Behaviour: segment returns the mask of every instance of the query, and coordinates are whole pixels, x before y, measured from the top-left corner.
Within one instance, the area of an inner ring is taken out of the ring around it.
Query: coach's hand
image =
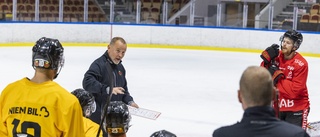
[[[278,56],[279,54],[279,45],[277,44],[273,44],[269,47],[265,49],[267,50],[264,50],[260,56],[263,60],[264,60],[265,64],[269,64],[271,61],[272,60]]]
[[[125,92],[124,88],[120,87],[114,87],[112,91],[113,94],[115,95],[120,94],[124,94],[124,90]]]
[[[140,107],[135,103],[136,102],[131,101],[128,103],[128,104],[133,107],[138,108]]]
[[[114,87],[112,90],[112,94],[116,95],[119,94],[124,94],[124,90],[125,91],[122,87]],[[106,90],[107,94],[110,94],[110,87],[107,87]]]

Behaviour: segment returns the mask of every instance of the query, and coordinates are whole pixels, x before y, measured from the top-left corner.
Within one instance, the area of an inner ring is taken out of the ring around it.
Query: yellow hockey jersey
[[[2,91],[0,98],[0,137],[27,136],[25,135],[36,137],[85,137],[83,121],[82,110],[77,98],[71,94],[69,92],[54,81],[48,81],[40,84],[32,82],[27,78],[22,79],[10,84]]]
[[[84,126],[85,136],[88,137],[96,137],[97,134],[99,129],[99,125],[91,120],[85,117],[83,117]],[[99,136],[99,137],[103,137],[103,133],[101,129]]]

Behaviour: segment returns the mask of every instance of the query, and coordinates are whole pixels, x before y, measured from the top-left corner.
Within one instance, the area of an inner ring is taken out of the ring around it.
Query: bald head
[[[240,80],[240,87],[239,91],[241,95],[241,100],[243,100],[239,102],[245,103],[244,105],[248,107],[259,106],[267,106],[271,105],[271,103],[273,96],[273,83],[271,75],[267,69],[263,67],[257,66],[249,66],[243,73]]]

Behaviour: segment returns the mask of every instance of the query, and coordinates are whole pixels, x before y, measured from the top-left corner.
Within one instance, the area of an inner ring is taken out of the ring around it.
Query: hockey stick
[[[275,98],[274,105],[275,113],[277,118],[280,118],[280,114],[279,103],[279,91],[277,88],[275,92],[276,96]]]
[[[106,102],[105,106],[103,108],[104,111],[102,112],[104,112],[102,116],[102,118],[100,122],[99,129],[96,137],[99,137],[101,130],[104,130],[102,129],[103,123],[103,122],[105,119],[107,115],[107,109],[110,103],[112,95],[112,91],[114,86],[113,87],[114,83],[114,79],[113,75],[112,68],[109,62],[106,62],[107,66],[106,64],[107,68],[107,71],[109,78],[110,81],[109,86],[107,90],[107,92],[109,95]]]
[[[279,118],[280,118],[280,114],[279,101],[279,91],[276,87],[275,95],[274,104],[273,105],[275,112],[276,117]],[[271,60],[271,66],[275,65],[276,67],[275,61],[273,60]]]
[[[306,131],[310,136],[311,137],[316,137],[320,136],[320,121],[314,121],[316,122],[312,122],[308,123]]]

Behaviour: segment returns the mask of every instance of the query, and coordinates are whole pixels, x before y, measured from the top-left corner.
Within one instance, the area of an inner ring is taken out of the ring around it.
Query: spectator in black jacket
[[[123,38],[119,37],[114,37],[108,46],[108,48],[104,54],[93,62],[90,66],[89,70],[85,73],[83,81],[83,88],[88,91],[92,93],[95,99],[97,106],[96,110],[90,117],[91,120],[99,124],[100,124],[102,114],[101,113],[102,109],[106,103],[107,99],[109,96],[109,90],[113,93],[111,101],[122,101],[127,104],[133,107],[140,108],[134,101],[128,90],[126,76],[125,78],[126,72],[124,67],[122,64],[122,59],[125,55],[127,48],[126,42]],[[114,79],[113,84],[113,88],[110,90],[110,79]],[[105,132],[103,136],[107,136]]]
[[[217,129],[213,132],[213,137],[310,137],[301,127],[282,121],[275,117],[275,112],[271,105],[272,100],[275,96],[276,90],[273,85],[273,81],[271,76],[267,69],[262,67],[254,66],[249,66],[243,73],[240,80],[240,88],[238,91],[238,99],[241,104],[244,111],[243,117],[241,121],[233,125],[229,126],[222,127]]]

